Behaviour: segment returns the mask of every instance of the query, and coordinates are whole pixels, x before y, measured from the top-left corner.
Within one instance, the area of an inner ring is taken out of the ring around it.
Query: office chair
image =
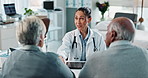
[[[50,21],[50,19],[48,18],[44,18],[42,19],[41,19],[44,23],[46,27],[46,31],[45,36],[48,32]]]
[[[131,13],[124,13],[119,12],[115,13],[115,14],[114,18],[121,17],[126,17],[130,19],[134,22],[134,23],[136,27],[137,19],[137,14]]]
[[[46,52],[48,49],[48,44],[46,36],[48,36],[48,32],[50,21],[50,19],[48,18],[44,18],[40,19],[44,22],[46,29],[45,36],[45,40]]]

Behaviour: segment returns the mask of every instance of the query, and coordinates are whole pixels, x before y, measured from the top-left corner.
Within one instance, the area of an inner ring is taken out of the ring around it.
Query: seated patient
[[[9,57],[8,58],[3,65],[2,70],[2,78],[73,78],[73,74],[70,70],[59,58],[57,54],[50,52],[43,53],[43,52],[41,49],[42,45],[43,47],[44,37],[46,30],[44,23],[38,18],[34,16],[30,16],[32,17],[29,17],[20,22],[18,26],[17,27],[17,34],[18,40],[22,46],[20,49],[13,51]]]
[[[135,27],[133,23],[130,19],[123,17],[118,17],[120,18],[113,19],[111,23],[109,24],[106,36],[106,41],[105,39],[106,44],[109,48],[105,51],[99,52],[95,52],[86,63],[84,67],[81,71],[79,75],[79,78],[148,78],[148,54],[147,50],[140,48],[131,44],[134,38],[135,34]]]

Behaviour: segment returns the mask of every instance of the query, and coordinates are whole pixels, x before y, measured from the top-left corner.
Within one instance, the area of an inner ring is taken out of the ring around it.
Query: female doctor
[[[59,48],[57,52],[58,53],[60,58],[65,62],[65,60],[72,61],[86,61],[90,55],[91,55],[95,52],[97,51],[101,51],[106,49],[106,45],[103,38],[100,33],[94,31],[90,29],[91,28],[87,25],[91,22],[92,17],[91,19],[91,10],[89,8],[85,7],[80,7],[82,8],[77,9],[75,13],[74,20],[75,25],[77,29],[76,29],[65,34],[65,35],[62,40],[63,40],[62,44]]]

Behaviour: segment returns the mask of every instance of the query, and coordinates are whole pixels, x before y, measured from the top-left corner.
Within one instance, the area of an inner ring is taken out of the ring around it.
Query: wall
[[[148,14],[147,16],[148,12],[148,8],[144,8],[143,11],[144,11],[143,14],[144,22],[142,24],[144,25],[145,29],[145,31],[148,31]],[[138,13],[138,20],[140,18],[141,14],[140,10],[141,12],[141,9],[137,9],[139,10]]]
[[[68,32],[72,30],[76,29],[76,27],[74,23],[74,14],[77,9],[78,8],[66,8],[66,32]]]
[[[96,24],[97,19],[98,21],[99,15],[99,14],[95,12],[99,11],[95,9],[97,9],[95,4],[97,4],[95,3],[99,0],[66,0],[67,4],[66,2],[66,11],[67,9],[66,14],[67,12],[66,16],[67,28],[66,26],[67,30],[66,29],[67,32],[72,30],[76,28],[74,24],[74,14],[77,8],[84,7],[89,7],[91,10],[92,22],[91,20],[90,27],[94,27]]]
[[[55,8],[63,9],[62,10],[62,12],[58,14],[57,13],[55,19],[54,17],[55,21],[55,25],[61,27],[63,28],[57,32],[58,34],[58,40],[62,39],[64,35],[66,32],[66,20],[65,22],[66,18],[66,9],[65,0],[54,0],[55,4]]]

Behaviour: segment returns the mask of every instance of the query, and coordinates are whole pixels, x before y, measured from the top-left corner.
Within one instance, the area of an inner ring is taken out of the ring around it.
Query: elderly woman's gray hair
[[[40,41],[40,37],[43,36],[43,38],[46,30],[44,24],[41,19],[38,19],[40,18],[33,16],[29,16],[31,17],[28,17],[21,21],[17,27],[17,33],[18,41],[23,45],[38,45],[39,41]]]
[[[133,22],[129,19],[124,17],[117,17],[119,18],[123,18],[119,20],[116,20],[112,21],[111,25],[110,23],[109,31],[113,31],[112,30],[116,31],[117,35],[115,39],[121,40],[125,40],[132,41],[134,40],[135,32],[135,26]]]

